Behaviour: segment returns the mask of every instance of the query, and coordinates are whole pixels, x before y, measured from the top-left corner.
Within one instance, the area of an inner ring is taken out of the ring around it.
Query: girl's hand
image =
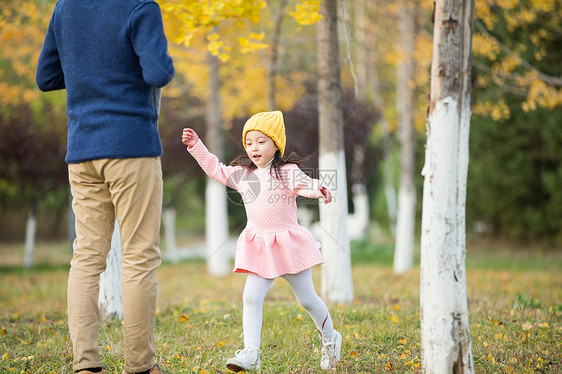
[[[319,189],[320,191],[324,197],[324,204],[327,204],[331,202],[332,200],[332,196],[331,192],[328,188],[324,186],[320,186]]]
[[[184,128],[183,130],[182,139],[182,143],[191,148],[192,147],[196,145],[199,140],[199,138],[195,131],[190,128]]]

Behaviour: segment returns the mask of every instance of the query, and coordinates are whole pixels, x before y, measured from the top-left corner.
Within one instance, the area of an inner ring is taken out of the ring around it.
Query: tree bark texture
[[[318,84],[319,136],[319,169],[321,182],[332,190],[334,201],[329,204],[320,206],[320,224],[323,230],[322,239],[322,250],[325,262],[322,268],[322,295],[328,300],[334,302],[350,302],[353,298],[353,288],[351,274],[351,263],[349,239],[346,222],[348,214],[347,193],[343,130],[342,91],[340,72],[339,47],[337,28],[337,0],[326,0],[320,4],[320,11],[323,17],[317,25],[318,57],[318,64],[319,80]]]
[[[474,369],[468,320],[465,258],[466,254],[465,214],[470,110],[472,33],[474,9],[474,0],[438,0],[435,5],[433,51],[430,102],[427,125],[427,142],[424,168],[422,172],[424,176],[421,252],[421,322],[422,344],[422,373],[473,373]]]

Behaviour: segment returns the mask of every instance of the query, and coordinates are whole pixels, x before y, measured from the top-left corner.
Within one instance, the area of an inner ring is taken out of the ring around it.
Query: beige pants
[[[99,313],[98,308],[99,279],[106,266],[106,258],[110,247],[115,217],[119,222],[123,253],[122,258],[123,269],[122,294],[124,312],[125,370],[132,373],[148,370],[153,366],[155,354],[154,330],[157,287],[156,269],[161,263],[159,244],[162,198],[162,174],[160,158],[104,159],[69,165],[69,180],[73,197],[73,208],[76,218],[76,237],[68,284],[68,309],[69,329],[74,353],[73,370],[102,366],[98,348]]]

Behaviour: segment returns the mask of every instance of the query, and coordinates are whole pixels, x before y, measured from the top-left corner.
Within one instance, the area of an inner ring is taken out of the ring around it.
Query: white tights
[[[249,272],[246,281],[243,296],[243,320],[244,342],[245,348],[259,348],[261,339],[262,315],[262,308],[263,302],[269,288],[274,279],[266,279]],[[327,340],[332,339],[334,332],[333,323],[328,310],[322,299],[316,294],[312,279],[311,270],[307,269],[297,274],[288,274],[283,276],[290,284],[299,305],[305,309],[313,320],[322,337]]]

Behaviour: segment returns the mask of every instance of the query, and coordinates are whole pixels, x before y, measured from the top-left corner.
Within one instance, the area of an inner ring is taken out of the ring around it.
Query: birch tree
[[[231,270],[228,256],[226,252],[225,244],[228,239],[228,226],[227,199],[225,187],[220,183],[208,177],[206,178],[205,202],[205,218],[206,222],[205,226],[207,255],[207,267],[211,275],[220,276],[226,275]],[[223,130],[222,126],[219,91],[220,86],[219,73],[219,61],[217,57],[209,53],[208,55],[209,77],[209,98],[206,123],[207,127],[206,144],[210,151],[214,153],[219,159],[223,159]]]
[[[414,54],[415,46],[415,33],[416,3],[408,0],[401,0],[398,14],[399,34],[399,42],[402,58],[399,64],[405,64],[398,68],[398,74],[396,103],[399,121],[399,134],[401,150],[400,173],[397,220],[394,255],[394,272],[400,274],[412,268],[413,264],[416,194],[414,174],[415,170],[415,159],[414,155],[415,147],[414,113],[415,97],[415,88],[414,81],[415,67],[414,60],[410,58]]]
[[[424,179],[421,248],[421,311],[422,369],[423,373],[473,373],[474,369],[469,332],[465,260],[466,251],[465,210],[468,157],[471,84],[471,67],[474,0],[438,0],[435,6],[430,101],[427,123],[427,141],[424,168],[422,172]]]
[[[348,211],[346,173],[343,132],[342,91],[340,71],[339,48],[337,26],[337,0],[326,0],[320,4],[320,12],[322,19],[317,23],[318,65],[319,80],[318,85],[319,137],[319,165],[321,181],[332,189],[334,199],[332,203],[320,206],[320,224],[323,229],[322,240],[322,249],[325,263],[322,267],[322,295],[331,302],[350,302],[353,298],[353,288],[351,274],[350,246],[349,241],[346,222]]]

